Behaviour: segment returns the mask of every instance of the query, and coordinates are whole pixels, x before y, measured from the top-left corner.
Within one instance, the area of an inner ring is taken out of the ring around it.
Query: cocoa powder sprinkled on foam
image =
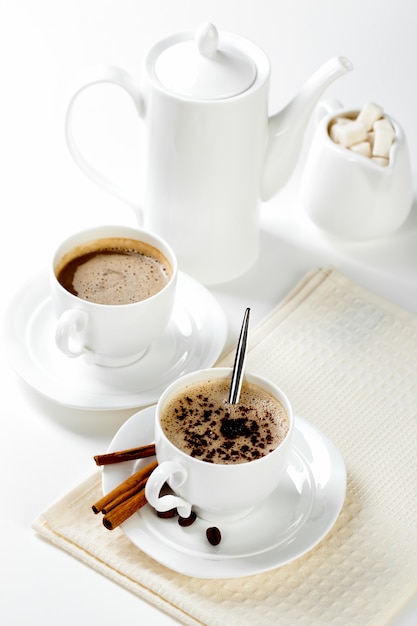
[[[216,379],[190,386],[185,393],[174,398],[164,409],[161,421],[164,430],[169,439],[179,448],[191,456],[207,462],[226,464],[234,464],[251,461],[266,455],[276,448],[286,436],[289,426],[288,416],[280,403],[270,394],[252,383],[243,382],[239,404],[231,405],[227,401],[230,381],[225,379]]]

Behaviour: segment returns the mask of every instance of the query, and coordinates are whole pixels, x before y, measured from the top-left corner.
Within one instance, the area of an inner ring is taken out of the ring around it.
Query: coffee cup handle
[[[151,506],[152,506],[159,512],[165,512],[176,508],[180,516],[186,518],[190,516],[192,504],[177,495],[169,494],[160,496],[160,492],[166,481],[174,491],[184,483],[187,478],[187,472],[185,468],[175,461],[165,461],[158,465],[149,478],[146,484],[145,491],[146,498]]]
[[[55,336],[56,346],[66,355],[72,358],[80,356],[86,352],[85,339],[89,316],[85,311],[74,309],[69,309],[63,312],[58,320]]]
[[[70,153],[75,162],[84,173],[88,177],[95,183],[130,206],[136,214],[139,224],[143,225],[143,210],[139,203],[129,197],[121,187],[110,180],[96,169],[84,156],[78,146],[73,133],[73,115],[76,101],[82,92],[93,85],[108,83],[116,85],[125,90],[132,100],[141,119],[144,115],[144,103],[142,95],[129,74],[120,68],[109,66],[90,67],[81,75],[71,97],[66,111],[65,128],[66,141]]]

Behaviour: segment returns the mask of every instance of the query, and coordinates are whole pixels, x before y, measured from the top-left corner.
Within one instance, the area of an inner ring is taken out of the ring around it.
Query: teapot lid
[[[178,41],[173,45],[164,49],[156,60],[154,68],[155,75],[161,84],[167,89],[181,96],[204,100],[218,100],[232,97],[244,92],[253,84],[257,74],[255,63],[237,47],[232,45],[228,42],[219,41],[218,31],[213,24],[208,23],[202,25],[197,31],[194,39]]]

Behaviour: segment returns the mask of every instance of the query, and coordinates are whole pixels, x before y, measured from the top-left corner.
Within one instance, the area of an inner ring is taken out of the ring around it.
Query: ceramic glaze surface
[[[403,224],[408,216],[412,207],[413,189],[411,170],[406,138],[400,125],[391,117],[385,114],[395,130],[395,140],[391,148],[389,166],[383,167],[365,156],[349,151],[332,141],[327,130],[335,117],[356,117],[358,111],[346,110],[338,103],[324,101],[321,105],[321,111],[326,114],[318,121],[312,144],[303,175],[301,195],[304,207],[311,220],[325,231],[342,239],[361,240],[373,239],[385,236],[393,232]]]
[[[67,146],[76,162],[91,179],[132,206],[141,225],[167,239],[177,255],[179,268],[205,284],[227,282],[246,272],[258,257],[260,233],[258,209],[261,201],[270,199],[289,179],[298,159],[310,114],[319,97],[331,82],[352,69],[350,61],[338,56],[322,66],[307,82],[299,94],[282,111],[268,118],[269,60],[260,48],[248,40],[230,33],[220,32],[211,24],[204,24],[194,33],[178,33],[156,43],[145,56],[140,89],[136,80],[119,67],[101,68],[80,83],[69,104],[66,121]],[[145,188],[141,204],[130,198],[103,176],[83,157],[74,138],[72,118],[73,105],[81,92],[92,84],[115,83],[129,94],[145,127]]]
[[[83,355],[90,364],[114,367],[130,365],[142,357],[152,342],[163,333],[169,322],[174,308],[177,278],[177,261],[172,249],[160,238],[145,231],[121,226],[103,226],[78,232],[67,239],[58,247],[50,267],[50,293],[57,320],[55,337],[57,346],[65,355],[71,358]],[[100,304],[80,298],[64,288],[58,280],[55,272],[58,263],[66,253],[86,243],[107,237],[127,237],[150,245],[162,251],[172,266],[172,274],[168,282],[159,292],[144,300],[122,305]]]
[[[231,378],[231,368],[213,368],[190,373],[176,381],[165,390],[158,402],[156,410],[155,433],[156,456],[159,464],[148,480],[146,487],[146,496],[149,503],[161,512],[176,508],[181,516],[188,517],[192,508],[199,517],[213,521],[229,521],[242,518],[274,491],[287,468],[289,455],[291,449],[294,426],[294,419],[292,407],[286,395],[272,383],[262,377],[247,373],[245,379],[267,391],[284,407],[288,420],[288,431],[282,442],[271,452],[265,456],[249,462],[236,464],[222,464],[206,462],[186,454],[172,444],[164,432],[160,422],[160,416],[166,403],[191,384],[208,380]],[[160,496],[161,489],[167,481],[176,494]]]

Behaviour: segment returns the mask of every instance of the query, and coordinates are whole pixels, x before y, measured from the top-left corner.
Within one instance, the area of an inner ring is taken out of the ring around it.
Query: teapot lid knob
[[[216,28],[212,23],[206,22],[201,25],[198,29],[196,33],[196,41],[198,49],[201,55],[209,58],[213,57],[216,53],[218,48],[219,38],[218,32]]]

